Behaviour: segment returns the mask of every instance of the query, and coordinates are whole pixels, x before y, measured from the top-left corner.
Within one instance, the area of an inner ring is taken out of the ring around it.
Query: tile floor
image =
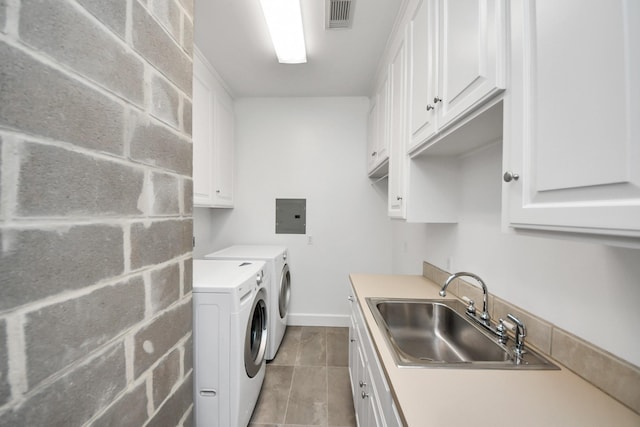
[[[318,327],[303,327],[289,326],[275,359],[266,365],[266,375],[260,396],[248,427],[320,426],[337,427],[350,427],[356,425],[348,371],[348,328]]]

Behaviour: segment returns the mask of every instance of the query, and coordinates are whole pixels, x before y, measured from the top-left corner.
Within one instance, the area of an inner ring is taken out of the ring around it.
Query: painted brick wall
[[[192,362],[191,358],[192,178],[191,103],[193,38],[193,0],[0,0],[0,426],[190,426],[192,422]]]

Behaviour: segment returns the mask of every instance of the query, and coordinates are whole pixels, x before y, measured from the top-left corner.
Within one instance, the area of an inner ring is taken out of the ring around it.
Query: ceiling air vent
[[[327,0],[325,29],[338,29],[351,28],[352,24],[353,11],[355,2],[355,0]]]

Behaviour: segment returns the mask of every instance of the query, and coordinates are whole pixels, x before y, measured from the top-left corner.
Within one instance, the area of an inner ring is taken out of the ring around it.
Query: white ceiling
[[[371,93],[375,74],[402,0],[356,0],[352,29],[325,30],[325,0],[301,0],[301,5],[307,50],[307,63],[291,65],[279,64],[273,49],[261,9],[259,0],[196,0],[194,37],[196,45],[214,67],[230,89],[234,97],[309,96],[367,96]]]

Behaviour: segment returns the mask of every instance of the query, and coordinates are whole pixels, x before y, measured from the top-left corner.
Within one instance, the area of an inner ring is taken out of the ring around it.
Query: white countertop
[[[350,277],[368,329],[401,415],[409,427],[440,426],[545,426],[640,427],[640,416],[553,360],[562,369],[553,371],[537,370],[516,371],[512,370],[483,370],[412,368],[398,368],[365,300],[366,297],[419,298],[442,298],[438,295],[439,285],[421,276],[352,274]]]

